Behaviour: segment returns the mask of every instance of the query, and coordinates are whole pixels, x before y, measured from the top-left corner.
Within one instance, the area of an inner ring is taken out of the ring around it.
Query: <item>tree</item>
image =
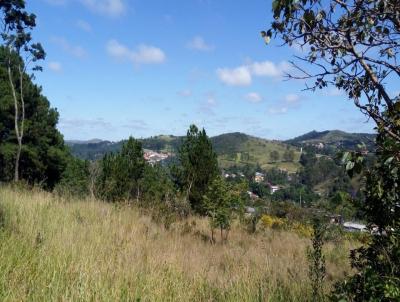
[[[308,90],[324,89],[330,85],[344,92],[364,114],[375,122],[377,131],[376,148],[377,161],[375,167],[364,169],[366,178],[365,197],[361,205],[370,229],[376,225],[379,236],[374,236],[367,245],[353,251],[351,255],[352,265],[358,272],[336,287],[333,298],[355,301],[396,301],[400,299],[400,180],[400,96],[392,95],[400,76],[398,61],[400,49],[400,2],[396,0],[274,0],[273,5],[274,21],[270,30],[262,33],[267,43],[272,36],[282,38],[285,44],[303,47],[304,56],[296,56],[297,60],[292,63],[296,73],[289,74],[289,78],[306,80]],[[362,171],[364,159],[360,153],[345,153],[343,159],[349,174]]]
[[[123,144],[122,149],[120,155],[120,159],[122,163],[125,167],[127,175],[127,179],[131,183],[128,185],[129,195],[132,196],[136,195],[136,199],[138,202],[140,195],[140,188],[139,181],[143,176],[145,165],[144,154],[141,142],[130,137],[127,142]]]
[[[280,155],[278,151],[274,150],[270,152],[270,160],[274,162],[278,161],[280,157]]]
[[[195,125],[191,125],[183,142],[181,147],[179,148],[178,155],[180,166],[175,170],[174,175],[180,189],[186,192],[187,199],[190,203],[193,209],[199,213],[204,215],[205,211],[203,204],[203,197],[206,192],[209,185],[219,172],[218,167],[217,156],[213,149],[211,142],[204,129],[200,131]]]
[[[283,157],[284,161],[291,162],[293,162],[295,155],[294,151],[291,149],[287,149],[284,153]]]
[[[173,186],[172,182],[167,173],[166,169],[160,164],[155,164],[154,166],[150,165],[146,165],[144,170],[143,177],[140,181],[141,195],[145,202],[152,204],[169,201],[169,199],[172,199],[173,190]]]
[[[5,58],[9,57],[8,50],[3,47],[0,51],[0,146],[0,181],[10,181],[15,179],[15,156],[21,146],[20,161],[19,165],[20,169],[18,178],[26,181],[31,184],[41,184],[47,189],[52,189],[58,182],[67,164],[69,153],[64,143],[63,137],[57,129],[59,114],[55,109],[51,108],[48,100],[42,93],[42,89],[33,83],[28,75],[24,74],[24,143],[22,146],[17,143],[15,128],[15,116],[14,101],[8,79],[8,69]]]
[[[308,248],[307,252],[307,256],[309,263],[309,278],[311,282],[312,289],[312,293],[313,301],[324,301],[324,280],[326,276],[326,272],[325,257],[323,254],[323,249],[325,233],[326,226],[317,218],[313,218],[313,227],[312,248]]]
[[[211,182],[207,191],[204,197],[204,206],[206,210],[206,213],[210,220],[212,242],[215,242],[214,233],[214,228],[219,228],[220,230],[221,241],[227,240],[232,217],[233,205],[233,199],[231,195],[227,184],[222,177],[218,176]],[[224,230],[225,232],[225,237],[224,234]]]
[[[131,137],[124,143],[120,152],[107,154],[103,158],[100,165],[101,169],[100,175],[97,182],[98,193],[99,197],[109,201],[119,201],[124,199],[127,200],[134,198],[138,201],[140,196],[140,180],[143,176],[145,165],[145,161],[143,155],[143,150],[140,142]]]
[[[0,8],[2,16],[2,29],[1,36],[6,54],[3,58],[2,63],[6,66],[9,84],[12,92],[12,97],[14,101],[14,122],[15,134],[18,144],[16,152],[14,170],[14,181],[19,181],[19,168],[22,149],[22,142],[24,137],[25,123],[25,83],[30,81],[29,77],[27,73],[29,65],[45,58],[45,53],[40,43],[32,43],[31,31],[36,25],[36,16],[25,11],[25,1],[21,0],[5,0],[0,2]],[[32,71],[42,70],[40,66],[35,65],[32,69]]]
[[[89,162],[70,156],[67,163],[66,167],[61,176],[60,182],[56,186],[55,191],[58,191],[59,193],[71,195],[79,197],[84,197],[88,195],[89,191],[89,178],[90,174],[89,169]]]

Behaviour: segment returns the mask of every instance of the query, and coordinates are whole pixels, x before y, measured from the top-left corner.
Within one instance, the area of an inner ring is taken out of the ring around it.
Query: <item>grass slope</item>
[[[214,148],[218,155],[219,162],[221,167],[225,168],[233,165],[258,164],[265,169],[269,169],[275,167],[285,169],[291,172],[295,172],[299,167],[299,162],[300,153],[298,149],[282,142],[266,140],[241,133],[230,133],[211,138]],[[295,157],[293,162],[284,162],[282,159],[284,152],[288,149],[295,151]],[[280,160],[274,162],[270,157],[271,151],[278,151]]]
[[[233,226],[228,244],[212,244],[201,239],[209,232],[207,220],[195,217],[176,223],[168,230],[153,222],[151,218],[133,206],[109,204],[93,200],[65,200],[43,192],[18,191],[0,186],[1,227],[0,232],[0,301],[311,301],[305,254],[309,241],[292,233],[267,230],[251,236],[237,225]],[[337,244],[327,246],[326,253],[329,285],[348,269],[347,260],[348,245]]]

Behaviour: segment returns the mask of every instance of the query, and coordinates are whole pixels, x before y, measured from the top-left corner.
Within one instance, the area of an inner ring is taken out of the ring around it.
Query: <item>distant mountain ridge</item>
[[[368,133],[348,133],[343,131],[337,130],[331,130],[323,131],[319,132],[315,130],[305,134],[286,141],[285,142],[292,145],[299,146],[311,145],[318,146],[324,146],[333,149],[344,149],[353,150],[357,148],[358,146],[363,144],[368,151],[373,151],[375,139],[376,135]]]
[[[323,144],[333,152],[339,149],[355,149],[358,144],[364,143],[368,149],[372,149],[375,136],[374,134],[360,133],[349,133],[337,130],[331,131],[313,131],[287,141],[269,140],[252,136],[238,132],[221,134],[210,138],[219,161],[221,168],[237,165],[257,164],[266,169],[274,167],[284,169],[290,171],[296,171],[299,166],[300,151],[303,146],[310,145]],[[118,151],[121,147],[124,141],[115,142],[96,140],[85,141],[67,141],[73,154],[79,158],[93,160],[101,158],[106,153]],[[151,137],[138,140],[142,141],[143,148],[160,152],[165,152],[176,153],[183,140],[184,136],[162,135]],[[290,162],[283,161],[283,154],[289,150],[294,153],[294,160]],[[280,158],[277,160],[271,160],[270,155],[272,151],[277,151]]]

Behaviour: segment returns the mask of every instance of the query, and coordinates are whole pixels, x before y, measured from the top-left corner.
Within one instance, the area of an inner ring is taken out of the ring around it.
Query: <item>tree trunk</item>
[[[136,199],[137,205],[139,203],[140,191],[140,187],[138,183],[137,185],[137,192]]]
[[[18,182],[19,180],[19,168],[20,156],[22,148],[22,138],[23,132],[21,131],[20,133],[19,120],[19,110],[18,101],[12,76],[11,65],[11,58],[9,58],[8,63],[8,75],[10,87],[11,87],[14,104],[15,113],[14,120],[15,131],[18,144],[18,147],[16,155],[14,171],[14,182]],[[22,106],[23,116],[24,118],[25,111],[23,107],[25,106]],[[22,78],[20,75],[20,83],[22,84]],[[21,87],[21,93],[22,91],[22,86]],[[20,66],[19,69],[20,71]]]

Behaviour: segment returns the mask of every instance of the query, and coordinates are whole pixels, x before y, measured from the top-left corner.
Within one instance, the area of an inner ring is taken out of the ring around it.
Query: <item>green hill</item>
[[[210,138],[218,156],[220,166],[224,168],[236,165],[241,166],[249,164],[254,165],[259,164],[261,167],[266,169],[274,167],[285,169],[289,171],[296,171],[298,167],[299,154],[298,150],[294,147],[279,141],[271,141],[254,137],[241,133],[228,133]],[[117,142],[102,141],[97,143],[79,141],[79,144],[72,141],[67,141],[74,155],[80,158],[85,159],[93,160],[101,158],[105,153],[117,151],[121,148],[123,141]],[[176,153],[182,141],[183,137],[168,135],[161,135],[148,138],[140,139],[144,148],[156,151]],[[287,149],[293,150],[295,155],[293,162],[284,162],[282,159],[284,153]],[[271,160],[270,155],[271,151],[277,151],[280,158],[276,161]]]
[[[266,170],[275,167],[293,172],[299,168],[300,147],[309,146],[313,146],[319,149],[318,153],[330,155],[334,155],[338,150],[351,150],[356,149],[358,145],[363,143],[369,151],[373,150],[375,135],[362,133],[347,133],[342,131],[335,130],[318,132],[313,131],[303,135],[287,141],[268,140],[255,137],[240,132],[222,134],[211,138],[212,143],[218,156],[219,163],[222,168],[232,167],[230,166],[259,165]],[[123,141],[117,142],[91,140],[93,141],[67,141],[74,155],[80,158],[92,160],[98,159],[108,152],[114,152],[121,148]],[[182,136],[162,135],[141,139],[143,148],[161,152],[167,152],[176,153],[183,140]],[[283,156],[288,150],[293,151],[294,155],[293,161],[289,162],[283,160]],[[278,159],[273,161],[270,154],[275,151],[278,153]]]
[[[325,149],[334,152],[338,150],[355,150],[360,145],[364,144],[366,149],[373,152],[374,148],[375,134],[363,133],[348,133],[343,131],[337,130],[332,130],[330,131],[324,131],[320,132],[316,131],[312,131],[303,135],[297,137],[286,141],[286,143],[296,146],[314,146],[320,149]]]
[[[269,169],[275,167],[288,170],[288,171],[293,172],[297,170],[299,166],[298,162],[300,155],[298,149],[283,142],[268,140],[251,136],[241,133],[229,133],[213,137],[211,139],[215,150],[218,155],[219,162],[221,167],[224,168],[236,165],[240,166],[248,164],[253,165],[259,164],[264,169]],[[292,150],[295,156],[293,162],[285,162],[283,159],[283,155],[287,150]],[[279,160],[271,160],[271,152],[277,151],[279,155]]]

